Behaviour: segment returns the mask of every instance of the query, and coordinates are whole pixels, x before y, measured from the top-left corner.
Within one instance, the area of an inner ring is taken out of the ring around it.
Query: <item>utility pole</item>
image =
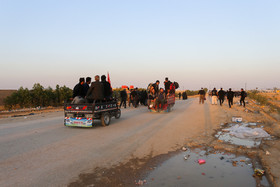
[[[247,83],[245,83],[245,91],[247,91]]]

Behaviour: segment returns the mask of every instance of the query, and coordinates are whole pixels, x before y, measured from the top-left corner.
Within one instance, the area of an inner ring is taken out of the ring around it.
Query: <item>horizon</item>
[[[227,2],[219,0],[209,1],[202,0],[196,1],[162,1],[158,0],[130,1],[125,0],[115,1],[89,1],[85,2],[67,1],[21,1],[17,0],[1,2],[0,56],[2,65],[0,73],[0,89],[18,89],[22,87],[31,89],[34,83],[39,83],[46,88],[50,86],[54,89],[56,84],[72,88],[77,84],[80,77],[92,77],[109,73],[112,85],[115,88],[124,85],[133,85],[140,88],[146,88],[149,83],[159,80],[162,88],[165,77],[177,82],[182,90],[198,90],[202,87],[210,89],[214,87],[227,89],[229,88],[238,89],[247,87],[247,90],[280,87],[279,63],[280,55],[280,24],[279,1],[266,1],[256,0]]]

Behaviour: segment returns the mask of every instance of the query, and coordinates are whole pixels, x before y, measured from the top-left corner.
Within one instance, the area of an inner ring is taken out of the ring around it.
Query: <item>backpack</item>
[[[175,89],[179,88],[179,84],[176,82],[174,82]]]

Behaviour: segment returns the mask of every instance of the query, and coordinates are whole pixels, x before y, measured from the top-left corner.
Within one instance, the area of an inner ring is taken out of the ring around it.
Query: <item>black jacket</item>
[[[203,90],[199,90],[198,94],[201,95],[205,95],[205,91]]]
[[[232,99],[234,96],[234,92],[232,91],[228,91],[227,93],[227,97],[228,99]]]
[[[103,85],[104,92],[103,90],[104,96],[107,100],[108,99],[112,96],[112,89],[110,83],[106,81],[104,81],[101,82]]]
[[[166,82],[165,80],[164,84],[166,92],[167,90],[171,90],[170,89],[171,82],[169,81]]]
[[[83,86],[85,95],[86,95],[88,91],[90,86],[86,83],[84,83]]]
[[[220,90],[218,93],[219,98],[224,98],[225,96],[225,91],[224,90]]]
[[[245,91],[241,91],[241,98],[243,98],[247,97],[247,93]]]
[[[74,87],[73,92],[73,98],[75,98],[77,96],[85,97],[86,93],[85,94],[84,88],[82,84],[79,83]]]
[[[120,95],[122,99],[126,99],[127,98],[127,94],[126,90],[122,90],[120,93]]]
[[[216,88],[215,90],[212,90],[212,96],[218,96]]]

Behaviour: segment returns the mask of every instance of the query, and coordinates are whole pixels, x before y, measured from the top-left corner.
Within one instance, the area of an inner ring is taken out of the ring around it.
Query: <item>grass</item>
[[[260,94],[256,91],[251,91],[249,92],[248,93],[248,97],[256,101],[261,105],[268,106],[270,110],[270,112],[275,112],[275,111],[279,113],[280,115],[280,107],[279,107],[271,102],[272,101],[273,101],[272,99],[266,96]]]

